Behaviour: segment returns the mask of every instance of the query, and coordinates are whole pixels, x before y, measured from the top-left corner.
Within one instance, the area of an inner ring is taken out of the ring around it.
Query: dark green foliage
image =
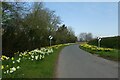
[[[102,38],[101,43],[101,47],[105,47],[112,48],[120,49],[120,36],[116,36],[114,37],[110,37]],[[94,45],[98,46],[98,40],[96,39],[89,41],[88,44]]]
[[[67,26],[63,25],[61,27],[60,26],[56,32],[56,40],[57,38],[56,43],[60,44],[67,43],[71,43],[76,41],[77,39],[74,34],[72,30],[71,32],[70,28],[69,30]]]
[[[55,44],[71,42],[75,42],[76,40],[76,38],[73,32],[72,34],[72,30],[71,32],[66,26],[59,26],[61,22],[60,17],[55,15],[55,11],[52,11],[47,8],[45,8],[42,2],[27,3],[27,2],[22,3],[16,2],[2,2],[2,38],[2,51],[3,55],[12,56],[14,55],[12,54],[18,51],[21,51],[32,50],[36,48],[40,48],[45,46],[49,46],[49,40],[48,36],[51,35],[53,36],[52,45]]]

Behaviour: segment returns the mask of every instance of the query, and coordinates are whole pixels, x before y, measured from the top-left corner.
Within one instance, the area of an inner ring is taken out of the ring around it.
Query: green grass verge
[[[95,51],[81,47],[82,46],[78,46],[81,48],[79,49],[82,49],[88,52],[93,54],[97,54],[99,56],[107,59],[116,61],[120,61],[120,50],[115,49],[115,50],[109,52],[101,51]]]
[[[20,69],[12,74],[10,75],[14,75],[11,77],[16,78],[54,78],[55,72],[56,64],[58,57],[58,56],[60,52],[65,46],[66,45],[64,45],[60,47],[56,50],[53,50],[55,51],[51,54],[47,56],[43,60],[39,61],[34,61],[36,62],[32,61],[34,62],[27,60],[21,61],[23,62],[19,65],[21,65],[21,69]],[[4,79],[4,76],[3,77]],[[8,77],[9,79],[9,76]]]

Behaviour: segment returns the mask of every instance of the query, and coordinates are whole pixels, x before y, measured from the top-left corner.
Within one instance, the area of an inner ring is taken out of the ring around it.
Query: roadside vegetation
[[[15,77],[24,78],[44,78],[53,77],[54,73],[55,63],[57,61],[57,57],[60,50],[68,43],[72,43],[76,42],[77,38],[75,35],[74,31],[71,29],[73,28],[62,23],[62,21],[59,16],[58,17],[55,13],[55,11],[51,10],[50,9],[45,7],[43,2],[17,2],[1,2],[0,5],[1,5],[2,23],[1,21],[2,27],[0,28],[0,32],[3,34],[0,34],[0,38],[2,35],[2,55],[0,55],[0,56],[2,63],[1,67],[2,71],[2,77],[5,78],[17,78]],[[53,37],[51,41],[48,36],[52,36]],[[50,46],[51,44],[51,48],[46,46]]]
[[[86,44],[88,43],[82,43],[84,44],[80,44],[80,48],[93,54],[97,54],[97,55],[108,59],[117,61],[120,60],[120,57],[119,54],[120,56],[119,52],[120,50],[111,48],[107,48],[99,47],[92,45]]]
[[[10,58],[11,57],[3,56],[1,57],[2,61],[2,67],[1,65],[2,73],[2,77],[5,78],[53,78],[55,74],[56,62],[58,58],[59,53],[63,47],[70,45],[71,44],[59,44],[61,45],[56,45],[49,47],[42,48],[40,49],[41,50],[37,49],[30,51],[26,51],[23,53],[19,52],[15,53],[14,57]]]
[[[106,47],[115,49],[119,49],[120,51],[120,36],[116,36],[112,37],[105,37],[101,39],[100,44],[101,47],[105,47],[106,49]],[[92,39],[94,40],[90,40],[88,43],[88,44],[98,46],[98,40],[96,39]]]
[[[48,8],[46,8],[43,2],[6,2],[1,2],[0,4],[2,3],[1,9],[2,15],[2,27],[0,28],[0,32],[3,34],[0,34],[1,37],[2,35],[2,54],[10,57],[14,56],[14,53],[19,52],[17,51],[23,52],[27,50],[31,51],[37,48],[45,47],[50,45],[49,40],[49,38],[50,34],[53,38],[51,41],[51,45],[54,45],[68,43],[74,43],[77,39],[74,33],[74,32],[70,26],[66,26],[66,25],[62,23],[62,21],[59,16],[56,15],[55,11],[51,10]]]

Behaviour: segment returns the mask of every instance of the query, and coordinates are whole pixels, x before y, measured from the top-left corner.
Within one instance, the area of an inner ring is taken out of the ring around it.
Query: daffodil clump
[[[94,51],[104,51],[108,52],[109,51],[113,51],[115,49],[107,48],[99,47],[92,45],[90,45],[86,43],[85,44],[81,44],[80,46],[86,49],[88,49]]]
[[[1,59],[2,61],[1,70],[2,68],[2,74],[9,76],[15,72],[16,71],[20,69],[20,65],[21,59],[20,57],[12,57],[12,58],[2,55]]]
[[[55,50],[64,45],[70,45],[68,44],[59,44],[61,45],[56,45],[49,47],[44,48],[44,47],[39,50],[40,49],[36,49],[31,51],[20,52],[14,53],[16,55],[14,57],[10,57],[12,58],[2,55],[1,59],[2,61],[1,70],[2,68],[2,73],[3,75],[11,77],[13,73],[14,73],[20,69],[22,69],[21,65],[20,64],[22,61],[29,60],[33,62],[38,61],[40,61],[45,58],[45,56],[52,54],[54,51]]]

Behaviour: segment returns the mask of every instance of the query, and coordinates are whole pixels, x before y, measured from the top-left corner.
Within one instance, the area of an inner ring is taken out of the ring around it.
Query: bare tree
[[[88,41],[92,40],[93,37],[92,33],[87,33],[86,38],[87,42]]]
[[[89,41],[93,38],[92,33],[88,33],[82,32],[84,33],[80,33],[79,38],[78,36],[79,41]]]

